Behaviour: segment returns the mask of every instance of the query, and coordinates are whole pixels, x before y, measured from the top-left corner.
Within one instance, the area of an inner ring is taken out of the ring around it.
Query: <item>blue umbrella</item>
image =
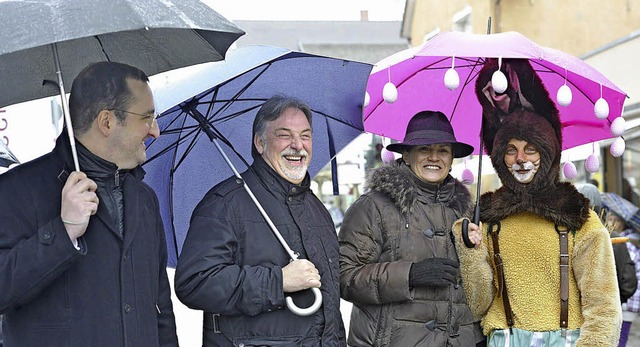
[[[171,83],[171,88],[155,94],[160,111],[173,100],[175,106],[160,114],[158,121],[162,135],[148,144],[145,180],[157,193],[165,226],[169,255],[168,265],[174,267],[186,236],[192,211],[198,202],[210,188],[233,174],[223,155],[215,148],[218,144],[227,155],[230,163],[241,172],[251,163],[252,124],[259,107],[274,94],[283,94],[296,97],[308,103],[313,112],[313,158],[308,171],[313,176],[335,157],[338,152],[363,132],[362,107],[367,80],[372,67],[368,64],[292,51],[282,48],[266,46],[248,46],[229,52],[225,61],[207,64],[183,83]],[[193,92],[185,97],[185,88]],[[218,141],[213,144],[210,135]]]

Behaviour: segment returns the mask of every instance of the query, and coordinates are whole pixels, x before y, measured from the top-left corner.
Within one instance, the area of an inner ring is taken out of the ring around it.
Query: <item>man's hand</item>
[[[294,292],[314,287],[319,288],[321,285],[319,273],[314,264],[307,260],[303,259],[290,262],[288,265],[282,268],[283,278],[283,292]]]
[[[96,213],[98,208],[99,200],[96,193],[97,185],[94,181],[88,178],[84,172],[72,172],[69,176],[62,190],[61,209],[60,215],[69,236],[72,241],[74,241],[85,233],[89,220],[90,216]]]

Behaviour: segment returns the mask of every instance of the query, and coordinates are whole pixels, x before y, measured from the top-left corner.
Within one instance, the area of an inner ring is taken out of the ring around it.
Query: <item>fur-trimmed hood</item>
[[[495,192],[482,195],[480,202],[481,210],[481,220],[487,222],[496,222],[510,215],[521,212],[530,212],[535,213],[560,226],[567,227],[572,230],[577,230],[587,221],[589,213],[589,201],[570,183],[560,182],[560,170],[561,147],[560,139],[555,136],[554,128],[545,118],[532,111],[524,109],[519,109],[508,115],[495,135],[491,157],[492,164],[504,186]],[[539,169],[530,183],[524,184],[517,181],[507,167],[504,160],[508,142],[513,138],[526,141],[536,147],[540,155],[540,164]]]
[[[467,188],[461,182],[449,175],[445,179],[443,183],[439,185],[421,182],[419,187],[418,179],[413,173],[408,166],[403,164],[402,159],[399,159],[394,162],[373,170],[368,174],[365,189],[369,191],[376,191],[388,197],[394,204],[402,214],[406,214],[411,213],[414,205],[420,195],[425,196],[432,202],[444,202],[454,209],[459,216],[471,217],[473,206],[470,193]]]

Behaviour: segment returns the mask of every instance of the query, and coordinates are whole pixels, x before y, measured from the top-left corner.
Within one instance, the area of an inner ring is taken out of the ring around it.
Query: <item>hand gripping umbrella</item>
[[[0,67],[3,82],[0,86],[0,107],[26,101],[60,94],[67,128],[71,142],[76,170],[79,170],[75,150],[75,143],[66,101],[64,84],[72,81],[82,68],[90,63],[102,61],[111,61],[124,63],[138,67],[149,75],[195,64],[223,59],[229,46],[245,32],[199,0],[86,0],[78,1],[56,0],[27,0],[21,1],[0,1]]]
[[[626,94],[599,72],[578,58],[557,50],[540,46],[517,32],[509,32],[494,34],[474,34],[458,32],[445,32],[437,35],[419,47],[406,50],[391,56],[378,63],[368,82],[367,91],[371,102],[364,110],[364,123],[366,131],[401,141],[410,117],[422,110],[440,111],[449,117],[458,140],[469,144],[480,143],[475,149],[474,154],[481,155],[483,112],[475,91],[476,80],[479,72],[489,58],[497,59],[499,67],[503,60],[527,60],[546,88],[552,95],[557,92],[556,102],[562,127],[563,149],[614,137],[618,137],[612,144],[612,154],[620,156],[624,148],[624,141],[621,136],[624,130],[624,120],[621,116]],[[497,90],[499,85],[506,88],[511,77],[497,74],[496,82],[492,80],[493,88]],[[475,223],[479,223],[479,207],[476,201]],[[477,200],[480,194],[479,182]]]
[[[158,121],[162,135],[148,144],[147,151],[149,158],[143,166],[147,173],[144,180],[157,192],[165,226],[170,253],[169,264],[174,266],[188,229],[190,215],[200,198],[214,185],[228,177],[228,173],[219,169],[218,163],[225,161],[237,178],[242,179],[235,166],[248,167],[251,160],[252,126],[255,115],[264,102],[276,93],[300,98],[309,105],[313,114],[313,161],[309,167],[309,175],[316,174],[345,146],[363,132],[362,117],[362,104],[371,65],[362,63],[292,51],[283,48],[264,46],[247,46],[231,52],[225,61],[208,64],[190,78],[168,83],[172,87],[155,93],[157,99],[172,98],[176,105],[159,116]],[[298,259],[298,254],[290,248],[249,188],[244,183],[244,187],[291,260]],[[310,308],[299,309],[289,297],[286,301],[290,310],[299,315],[313,314],[321,305],[320,289],[314,288],[315,302]],[[191,96],[184,96],[184,87],[191,90]],[[219,155],[210,151],[212,141]],[[229,159],[226,151],[233,151],[236,155]],[[177,76],[186,74],[176,71]],[[171,95],[174,91],[180,95]]]

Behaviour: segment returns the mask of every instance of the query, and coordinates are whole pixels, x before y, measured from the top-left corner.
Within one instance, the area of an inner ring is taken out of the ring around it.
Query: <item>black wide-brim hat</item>
[[[403,153],[406,150],[410,150],[411,147],[438,144],[451,144],[454,158],[460,158],[465,157],[473,153],[474,148],[470,145],[457,141],[455,137],[453,129],[448,119],[442,112],[430,111],[421,111],[413,116],[409,122],[403,142],[399,143],[393,143],[386,146],[387,150],[399,153]]]

